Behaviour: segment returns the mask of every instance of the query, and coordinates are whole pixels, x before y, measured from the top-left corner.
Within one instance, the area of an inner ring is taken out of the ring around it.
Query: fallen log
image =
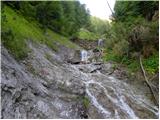
[[[139,57],[141,69],[143,73],[143,75],[148,86],[149,87],[155,101],[155,104],[158,106],[159,103],[158,102],[156,98],[153,90],[151,85],[150,84],[146,75],[146,73],[143,66],[141,58],[141,54],[140,57]]]

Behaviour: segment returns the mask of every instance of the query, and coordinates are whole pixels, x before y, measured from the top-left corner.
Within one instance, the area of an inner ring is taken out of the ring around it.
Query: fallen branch
[[[150,89],[153,96],[155,100],[155,103],[158,107],[158,102],[156,98],[153,90],[148,80],[144,69],[143,66],[141,58],[141,55],[140,58],[140,63],[141,69],[143,73],[145,80],[147,84]]]
[[[149,81],[153,81],[152,80],[159,76],[159,73],[155,74]]]
[[[107,74],[109,75],[113,74],[115,70],[114,68],[113,71]]]

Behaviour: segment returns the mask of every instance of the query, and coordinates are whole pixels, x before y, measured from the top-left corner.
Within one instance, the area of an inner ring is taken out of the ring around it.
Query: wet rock
[[[30,43],[29,45],[32,51],[31,55],[25,60],[19,64],[7,51],[3,46],[2,51],[2,69],[3,67],[2,74],[2,118],[41,118],[80,118],[79,107],[77,113],[74,107],[67,109],[74,105],[79,105],[80,103],[76,100],[76,96],[82,96],[85,90],[84,85],[80,79],[76,79],[68,70],[68,68],[65,68],[59,59],[54,58],[56,54],[49,49],[42,45],[41,47],[40,47]],[[59,98],[60,103],[63,107],[58,109],[55,104],[51,103],[56,100]],[[48,60],[45,55],[50,52],[51,57],[53,57],[55,61]],[[28,69],[28,64],[35,70],[34,72],[30,69]]]
[[[92,63],[88,64],[80,64],[76,65],[65,63],[68,59],[72,58],[73,52],[66,58],[67,54],[70,50],[67,51],[66,48],[62,48],[66,53],[62,53],[62,51],[58,53],[53,51],[46,46],[37,44],[29,43],[29,46],[32,51],[29,55],[27,59],[22,62],[21,61],[17,62],[8,52],[2,45],[2,79],[1,83],[2,87],[2,102],[1,100],[2,108],[2,118],[16,118],[14,119],[22,118],[37,118],[41,119],[48,118],[52,119],[55,118],[74,119],[87,118],[96,118],[94,119],[103,118],[158,118],[158,107],[156,106],[142,93],[137,92],[135,87],[127,84],[122,80],[115,76],[106,74],[112,69],[111,64],[96,64]],[[87,97],[87,101],[83,99],[84,96]],[[45,57],[47,53],[49,56]]]
[[[81,47],[87,50],[90,50],[95,48],[96,46],[97,48],[97,41],[95,40],[96,41],[92,40],[88,40],[76,39],[72,39],[73,42],[77,44]]]
[[[71,58],[67,60],[68,63],[75,64],[79,64],[81,61],[80,50],[76,50],[74,53],[74,54]]]
[[[63,60],[63,61],[69,61],[69,60],[73,59],[73,62],[76,62],[79,59],[77,54],[78,54],[78,52],[75,52],[75,50],[74,49],[70,49],[66,47],[61,45],[59,46],[59,49],[57,53],[60,56],[61,60]],[[73,59],[75,57],[75,59]],[[77,50],[77,51],[79,51]],[[72,62],[72,61],[71,61]]]
[[[102,64],[102,69],[100,71],[104,74],[108,74],[112,72],[113,71],[113,67],[111,66],[114,66],[110,63],[104,63],[106,64]]]
[[[102,69],[103,68],[99,65],[89,64],[79,64],[81,65],[76,65],[77,68],[81,71],[85,73],[92,73]]]

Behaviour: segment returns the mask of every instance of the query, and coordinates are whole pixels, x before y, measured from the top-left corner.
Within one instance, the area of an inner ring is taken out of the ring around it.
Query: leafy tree
[[[114,17],[116,21],[127,21],[131,20],[127,18],[132,17],[134,17],[141,16],[147,19],[147,20],[151,20],[153,15],[155,14],[153,13],[157,10],[158,10],[159,3],[157,2],[159,1],[116,1],[115,5],[114,10],[115,11],[113,17]]]
[[[103,35],[104,34],[109,30],[110,26],[108,21],[107,20],[103,20],[96,17],[90,17],[91,22],[89,30],[92,32],[99,34],[99,35]]]
[[[86,27],[89,25],[90,21],[89,19],[90,19],[89,11],[84,7],[86,6],[82,4],[81,5],[79,1],[5,1],[4,3],[7,5],[11,7],[18,12],[23,15],[26,19],[31,20],[37,20],[40,24],[40,25],[44,30],[47,28],[67,36],[71,36],[77,33],[82,27]]]

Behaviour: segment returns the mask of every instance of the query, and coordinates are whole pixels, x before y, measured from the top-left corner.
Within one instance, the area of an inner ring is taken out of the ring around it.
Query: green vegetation
[[[89,11],[86,10],[85,5],[79,3],[81,2],[77,1],[6,1],[2,3],[5,4],[9,6],[13,9],[18,12],[22,15],[28,20],[30,21],[35,20],[39,22],[40,23],[39,25],[43,30],[44,31],[48,28],[56,32],[66,36],[73,36],[78,32],[80,28],[88,26],[90,21],[89,20],[90,14],[89,16]]]
[[[97,40],[101,38],[105,39],[105,35],[107,31],[108,32],[110,29],[110,25],[108,21],[106,20],[102,20],[96,17],[92,17],[91,15],[90,20],[90,24],[85,28],[81,28],[79,32],[78,33],[77,37],[81,39],[90,40]]]
[[[158,45],[159,42],[158,37],[159,39],[158,31],[159,27],[158,8],[158,2],[156,1],[116,1],[116,3],[114,9],[113,20],[110,27],[110,30],[106,32],[106,53],[104,57],[105,61],[111,60],[126,65],[130,71],[134,71],[135,72],[140,70],[139,60],[139,56],[142,55],[143,57],[142,61],[145,69],[149,74],[154,74],[159,71],[158,70],[158,62],[159,58],[158,53],[159,50]]]
[[[108,21],[107,20],[103,20],[99,18],[95,17],[90,17],[90,22],[91,20],[90,26],[88,28],[89,31],[99,35],[103,35],[107,32],[109,31],[110,27],[110,25]]]
[[[90,103],[90,101],[87,97],[83,97],[83,104],[85,108],[88,108]]]
[[[121,57],[116,55],[111,51],[107,53],[106,53],[104,57],[103,58],[104,61],[111,61],[115,62],[120,63],[126,66],[130,72],[136,72],[140,70],[139,59],[130,59],[126,56]],[[158,72],[159,68],[158,65],[159,67],[159,58],[158,53],[156,53],[152,55],[147,58],[144,58],[143,61],[142,60],[145,70],[150,74],[156,74],[154,73]],[[112,67],[115,68],[115,66]]]
[[[84,96],[78,96],[76,99],[76,100],[81,101],[82,101],[82,103],[86,109],[89,107],[90,103],[90,101],[88,97]]]
[[[158,5],[159,7],[158,1],[116,1],[112,18],[113,19],[111,23],[107,21],[94,17],[90,16],[89,11],[84,7],[86,6],[77,1],[36,1],[38,2],[30,1],[2,1],[2,16],[1,14],[2,21],[2,43],[18,60],[25,58],[30,51],[26,44],[29,39],[35,42],[45,44],[51,48],[56,51],[58,50],[57,44],[64,45],[71,48],[76,48],[78,47],[67,39],[72,38],[78,38],[88,40],[96,40],[100,38],[104,39],[106,44],[105,47],[105,55],[103,59],[106,61],[111,60],[125,65],[132,71],[139,71],[139,56],[142,55],[143,57],[142,61],[145,69],[149,74],[155,74],[158,70],[158,63],[159,55],[158,57],[159,45],[159,19],[158,12],[159,14]]]
[[[54,50],[56,50],[58,49],[56,45],[54,44],[57,43],[57,42],[68,47],[72,48],[76,48],[79,46],[77,46],[68,40],[67,38],[60,35],[48,29],[47,29],[45,33],[44,32],[38,25],[39,24],[35,21],[32,22],[25,19],[22,15],[15,12],[14,10],[7,6],[5,6],[4,8],[3,6],[2,29],[2,42],[9,50],[15,57],[17,60],[22,59],[26,57],[29,50],[26,44],[26,40],[31,40],[35,42],[42,43],[44,43]]]
[[[159,70],[159,57],[158,53],[155,53],[155,54],[146,59],[143,60],[143,64],[145,68],[145,70],[152,74],[154,74],[158,72]]]
[[[79,32],[78,34],[78,38],[86,40],[96,40],[100,38],[100,35],[94,34],[96,33],[91,32],[86,29],[82,28]]]

